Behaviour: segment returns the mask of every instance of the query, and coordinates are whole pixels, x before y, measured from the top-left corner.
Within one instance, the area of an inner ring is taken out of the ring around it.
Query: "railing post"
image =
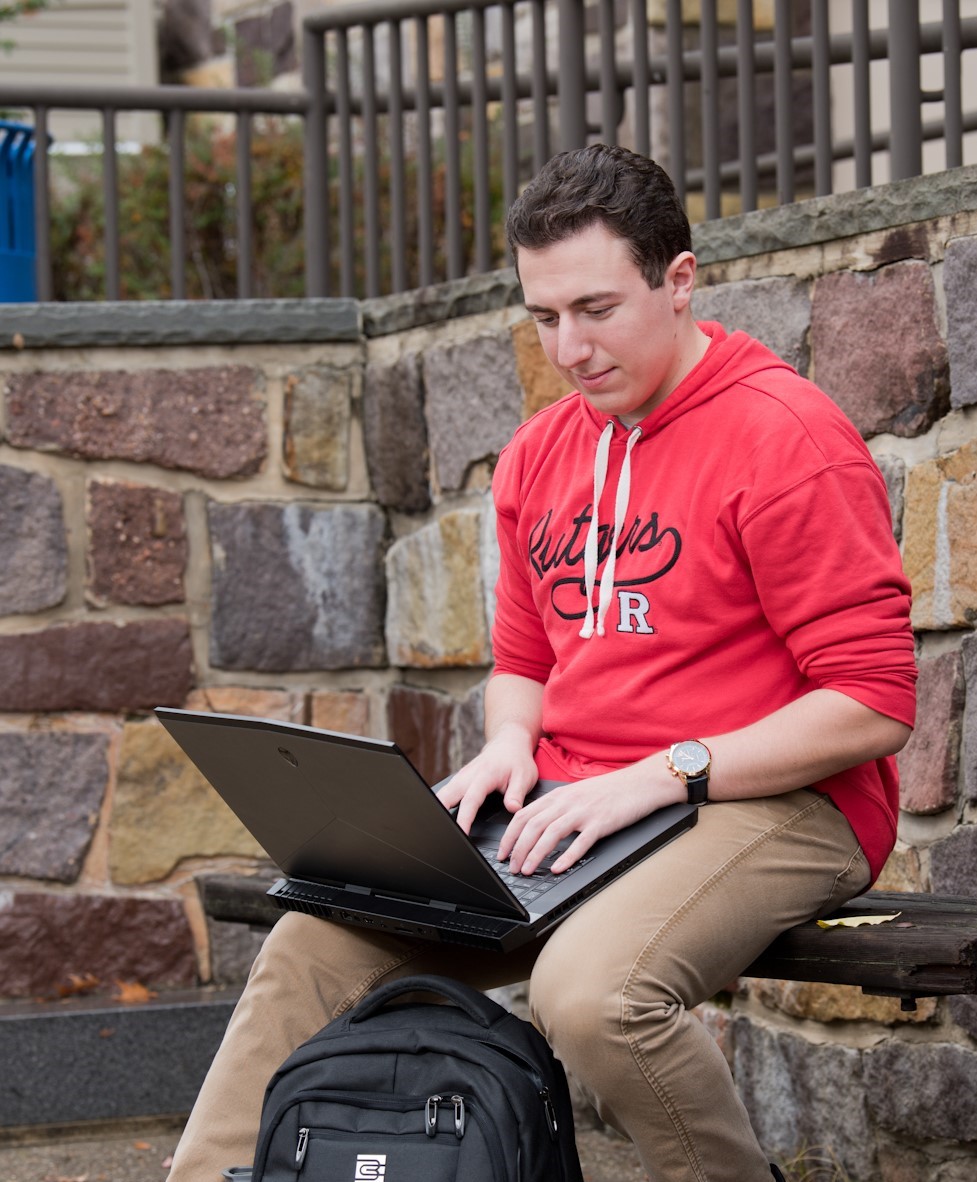
[[[919,0],[889,0],[889,56],[891,146],[890,155],[891,180],[920,176],[922,170],[922,122],[920,64]]]
[[[559,140],[561,151],[585,146],[587,138],[584,40],[585,32],[583,0],[558,0],[559,27],[558,31],[559,63]]]
[[[46,106],[37,106],[34,112],[34,153],[33,162],[35,241],[35,272],[37,301],[50,302],[53,297],[48,147],[48,114]]]
[[[325,52],[324,37],[306,26],[303,31],[302,72],[308,103],[304,124],[304,191],[305,293],[307,297],[323,297],[328,295],[328,238],[325,67]]]

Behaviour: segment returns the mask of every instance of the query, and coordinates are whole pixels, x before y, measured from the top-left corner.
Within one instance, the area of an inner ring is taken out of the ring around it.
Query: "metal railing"
[[[237,266],[237,298],[253,295],[252,135],[255,119],[270,115],[303,121],[305,295],[380,295],[492,269],[506,262],[499,236],[502,209],[552,152],[596,139],[624,143],[663,162],[698,219],[832,192],[837,161],[853,161],[855,188],[873,184],[885,162],[890,180],[922,173],[924,141],[942,140],[945,168],[963,163],[965,134],[977,129],[977,111],[963,110],[964,55],[977,46],[977,18],[962,15],[970,0],[943,0],[940,20],[921,24],[919,0],[889,0],[887,26],[870,29],[868,0],[850,0],[846,32],[831,32],[828,0],[776,0],[773,31],[755,29],[753,0],[738,0],[736,27],[720,26],[716,0],[702,0],[699,25],[682,25],[680,0],[664,0],[664,25],[649,27],[646,0],[375,0],[330,8],[307,18],[302,33],[303,88],[297,91],[30,87],[0,85],[0,108],[31,111],[35,129],[34,187],[38,297],[49,300],[52,292],[48,119],[58,108],[95,109],[102,113],[105,298],[121,296],[116,118],[125,111],[154,110],[165,116],[169,174],[170,297],[186,295],[186,215],[183,196],[186,113],[232,113],[237,123],[233,234]],[[833,133],[832,97],[840,69],[849,72],[852,98],[851,135]],[[871,65],[887,58],[892,82],[881,126],[872,109]],[[942,87],[924,90],[920,63],[928,57],[941,62]],[[927,104],[939,106],[938,118],[924,120]]]

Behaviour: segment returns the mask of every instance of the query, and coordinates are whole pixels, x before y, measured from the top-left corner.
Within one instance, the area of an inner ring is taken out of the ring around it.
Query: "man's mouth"
[[[583,386],[590,388],[600,385],[612,372],[614,367],[610,367],[603,370],[590,373],[574,373],[573,376],[576,382]]]

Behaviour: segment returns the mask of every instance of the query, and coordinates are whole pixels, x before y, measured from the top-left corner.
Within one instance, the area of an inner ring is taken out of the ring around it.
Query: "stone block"
[[[87,622],[59,626],[36,632],[0,636],[0,711],[98,711],[115,712],[150,709],[160,705],[181,706],[192,683],[192,652],[187,621],[176,616],[125,623]]]
[[[897,541],[901,540],[903,535],[903,517],[905,506],[906,465],[902,457],[883,455],[875,458],[885,481],[889,503],[894,535]]]
[[[956,803],[964,701],[964,682],[961,653],[949,652],[938,657],[920,660],[917,688],[918,708],[915,728],[906,746],[898,753],[897,760],[900,777],[900,807],[907,812],[919,815],[939,814]]]
[[[917,630],[942,630],[973,627],[977,619],[977,532],[973,524],[977,517],[977,442],[971,442],[950,454],[918,464],[910,469],[907,482],[903,543],[903,565],[913,587],[912,623]]]
[[[484,695],[487,681],[483,680],[473,688],[457,703],[453,725],[453,735],[451,751],[453,770],[459,768],[478,754],[485,742],[484,727]]]
[[[977,341],[973,329],[977,316],[977,236],[952,240],[947,246],[944,260],[943,277],[947,311],[947,337],[952,407],[957,408],[977,404]]]
[[[901,1136],[926,1140],[977,1141],[977,1110],[973,1103],[977,1082],[977,1053],[963,1046],[944,1043],[913,1044],[900,1040],[891,1040],[864,1052],[866,1099],[874,1120],[883,1128]]]
[[[175,900],[7,890],[0,891],[0,997],[52,997],[71,994],[83,981],[107,994],[120,982],[136,982],[151,988],[189,986],[196,981],[196,962],[192,933],[181,903]]]
[[[311,697],[311,724],[316,727],[347,734],[366,735],[370,734],[370,703],[367,694],[359,691],[341,691],[325,690],[313,693]]]
[[[362,403],[364,442],[370,482],[380,504],[386,507],[407,513],[420,512],[430,507],[429,450],[426,421],[424,415],[420,360],[416,354],[407,354],[392,365],[371,364],[366,367]]]
[[[910,437],[924,433],[949,407],[946,346],[939,331],[932,271],[925,262],[907,261],[884,267],[875,273],[837,272],[823,276],[815,283],[812,307],[812,350],[815,381],[839,404],[865,438],[885,432]]]
[[[210,478],[250,476],[260,469],[268,451],[264,401],[259,392],[262,375],[242,365],[181,370],[85,371],[78,370],[14,374],[7,379],[6,420],[7,442],[16,447],[60,452],[90,460],[126,460],[185,470]]]
[[[188,542],[181,495],[177,493],[143,485],[95,479],[88,486],[87,520],[89,537],[88,556],[88,594],[96,604],[120,604],[153,606],[183,602],[185,598],[183,581],[188,557]]]
[[[76,882],[96,828],[109,777],[108,734],[26,730],[0,732],[0,874],[67,883]]]
[[[933,893],[973,898],[977,897],[977,825],[963,825],[930,847],[930,866],[931,886]]]
[[[0,465],[0,615],[38,612],[54,606],[64,599],[67,587],[67,548],[61,496],[54,482],[46,477],[7,465]]]
[[[969,1146],[951,1147],[931,1143],[923,1148],[911,1147],[898,1139],[881,1145],[879,1151],[879,1182],[973,1182],[974,1172],[974,1157]]]
[[[390,664],[423,668],[484,665],[490,661],[490,644],[485,618],[483,586],[480,567],[481,513],[471,510],[455,510],[393,544],[386,557],[388,596],[386,626]]]
[[[750,994],[765,1005],[793,1018],[826,1023],[844,1021],[869,1021],[887,1025],[928,1022],[936,1016],[937,1004],[934,998],[919,999],[916,1011],[902,1011],[900,999],[866,995],[856,986],[808,982],[758,979],[751,983]]]
[[[218,986],[242,985],[246,982],[254,960],[268,932],[241,923],[220,921],[208,918],[207,925],[210,956],[210,981]]]
[[[926,890],[926,884],[921,866],[919,850],[898,840],[896,845],[886,862],[877,881],[873,886],[872,890],[902,892],[917,892]]]
[[[8,1127],[52,1126],[82,1122],[115,1121],[125,1118],[168,1117],[188,1112],[223,1036],[239,991],[205,991],[173,990],[140,1007],[90,1000],[77,1000],[47,1005],[16,1003],[0,1008],[0,1061],[5,1065],[0,1085],[0,1125]],[[111,1175],[101,1170],[86,1177],[105,1179]]]
[[[305,696],[302,692],[234,686],[207,686],[193,690],[186,699],[186,709],[227,714],[245,715],[295,723],[303,723],[305,711]]]
[[[742,1097],[759,1140],[773,1160],[783,1160],[810,1146],[832,1146],[847,1173],[855,1178],[875,1178],[875,1145],[866,1101],[860,1053],[848,1047],[812,1043],[789,1032],[771,1029],[740,1016],[733,1020],[734,1072],[737,1089]]]
[[[517,371],[511,335],[507,332],[482,336],[442,348],[429,348],[423,356],[423,376],[426,395],[425,413],[437,486],[446,491],[464,488],[466,474],[473,465],[482,461],[492,462],[521,422],[523,395]]]
[[[386,525],[384,514],[373,505],[316,506],[300,504],[251,503],[224,505],[209,503],[208,514],[213,560],[210,659],[214,667],[278,672],[379,666],[384,663],[383,614],[384,606],[383,559]]]
[[[429,784],[434,785],[456,769],[451,763],[452,733],[455,706],[452,699],[443,694],[407,686],[394,686],[389,693],[387,704],[387,717],[389,734]]]
[[[808,282],[794,277],[772,277],[756,280],[747,280],[697,288],[693,300],[693,311],[697,320],[718,321],[729,332],[743,330],[760,341],[800,373],[806,376],[810,365],[811,294]]]
[[[112,882],[121,885],[138,885],[164,880],[186,858],[233,856],[257,858],[264,856],[261,848],[156,720],[126,724],[124,729],[109,836],[109,866]]]
[[[307,486],[341,492],[347,488],[349,477],[349,438],[351,415],[352,377],[350,373],[323,364],[289,375],[285,383],[284,471],[288,479]]]
[[[972,1038],[977,1039],[977,996],[952,996],[947,999],[948,1007],[952,1020],[965,1031]]]
[[[961,653],[965,686],[965,705],[963,717],[963,734],[961,747],[964,770],[964,791],[969,802],[974,803],[977,799],[977,636],[971,635],[964,638],[961,648]]]
[[[556,372],[543,351],[535,321],[531,319],[519,322],[511,328],[511,334],[517,374],[523,391],[522,418],[527,419],[541,409],[557,401],[571,391],[572,387]]]

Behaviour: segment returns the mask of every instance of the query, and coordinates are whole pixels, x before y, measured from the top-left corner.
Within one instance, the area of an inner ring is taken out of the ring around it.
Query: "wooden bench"
[[[915,1010],[917,998],[977,993],[977,900],[917,893],[870,892],[841,907],[831,918],[900,913],[896,919],[883,923],[853,927],[820,927],[816,921],[805,922],[783,933],[744,971],[743,976],[854,985],[867,994],[900,997],[903,1009]],[[216,874],[198,876],[197,884],[206,914],[216,920],[245,923],[268,929],[282,913],[275,902],[265,894],[274,878]]]

